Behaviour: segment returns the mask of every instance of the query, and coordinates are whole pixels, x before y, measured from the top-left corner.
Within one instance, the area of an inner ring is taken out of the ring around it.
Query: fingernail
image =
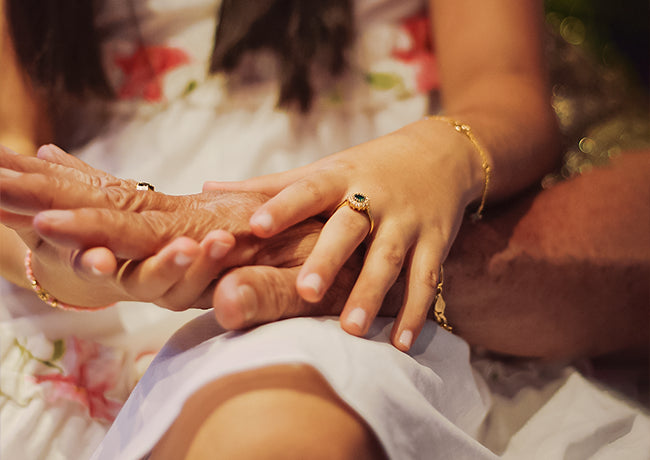
[[[358,307],[351,311],[347,318],[347,321],[357,325],[360,329],[364,329],[366,318],[366,312],[362,308]]]
[[[209,253],[210,257],[214,259],[219,259],[226,255],[232,246],[224,243],[220,241],[214,241],[211,245]]]
[[[317,273],[312,273],[305,276],[302,280],[300,284],[304,287],[311,288],[317,295],[321,294],[323,283],[322,279]]]
[[[17,171],[5,168],[0,168],[0,175],[3,177],[10,178],[19,177],[23,174]]]
[[[204,191],[208,191],[215,190],[216,188],[217,183],[212,181],[205,181],[202,187],[203,192]]]
[[[400,335],[398,342],[407,349],[410,349],[412,342],[413,338],[413,334],[412,331],[408,330],[404,330]]]
[[[257,297],[255,292],[251,286],[247,285],[240,285],[237,290],[241,300],[243,309],[244,316],[246,321],[249,321],[255,318],[257,313],[258,308]]]
[[[49,222],[54,224],[68,221],[73,220],[75,215],[74,212],[67,210],[48,210],[40,213],[41,218],[45,217]]]
[[[93,274],[97,276],[101,276],[105,274],[96,266],[94,265],[90,267]]]
[[[265,212],[256,214],[252,217],[250,221],[250,225],[253,226],[258,227],[267,232],[271,230],[273,224],[271,215]]]
[[[41,159],[47,159],[51,156],[53,152],[51,147],[48,143],[48,145],[43,145],[38,149],[37,153],[37,157]]]
[[[195,258],[182,252],[178,252],[175,256],[174,259],[174,263],[179,266],[182,267],[188,266],[194,259]]]

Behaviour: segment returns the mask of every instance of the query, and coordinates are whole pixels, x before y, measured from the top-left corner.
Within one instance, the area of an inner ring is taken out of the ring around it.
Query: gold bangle
[[[100,307],[87,307],[71,305],[60,301],[41,286],[39,282],[37,281],[33,272],[32,263],[32,251],[28,249],[25,256],[24,263],[26,272],[26,276],[32,289],[41,300],[52,307],[64,310],[77,311],[92,311],[110,307],[112,304]]]
[[[436,290],[436,295],[434,299],[434,317],[436,321],[441,327],[450,332],[452,332],[453,328],[449,323],[445,315],[446,304],[444,300],[442,295],[444,279],[443,281],[443,268],[441,264],[440,271],[439,281]]]
[[[425,120],[438,120],[447,122],[457,131],[467,137],[473,145],[475,149],[479,154],[481,158],[483,171],[484,171],[484,184],[480,203],[476,211],[469,217],[474,221],[480,220],[483,216],[483,212],[487,198],[488,191],[491,177],[491,168],[488,161],[488,155],[474,135],[470,126],[461,122],[445,116],[427,116]]]

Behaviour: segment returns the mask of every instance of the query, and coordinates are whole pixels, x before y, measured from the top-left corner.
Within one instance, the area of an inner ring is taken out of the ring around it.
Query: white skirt
[[[377,436],[390,458],[401,459],[439,458],[472,459],[496,458],[494,454],[474,439],[489,409],[490,398],[482,378],[470,367],[469,348],[464,341],[428,321],[411,352],[405,355],[388,343],[393,320],[385,317],[376,320],[366,338],[355,337],[343,331],[336,318],[295,318],[261,326],[246,332],[223,332],[215,321],[212,313],[206,313],[187,324],[174,335],[155,359],[130,396],[112,427],[94,455],[93,459],[139,459],[146,455],[171,425],[190,396],[206,384],[225,375],[276,364],[299,363],[309,365],[319,371],[339,396],[364,419]]]

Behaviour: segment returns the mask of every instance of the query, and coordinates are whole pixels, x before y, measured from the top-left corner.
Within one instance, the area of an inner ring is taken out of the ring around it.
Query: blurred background
[[[545,0],[546,20],[549,31],[548,49],[553,87],[553,102],[564,136],[566,155],[562,170],[545,178],[544,185],[549,186],[557,181],[585,171],[594,166],[606,163],[612,157],[624,150],[650,149],[650,0]]]

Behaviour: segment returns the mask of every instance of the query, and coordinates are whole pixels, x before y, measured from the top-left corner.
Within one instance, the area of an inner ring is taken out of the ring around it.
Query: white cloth
[[[388,342],[393,320],[384,318],[375,322],[366,339],[360,339],[344,332],[335,318],[296,318],[262,326],[244,333],[231,332],[222,334],[212,315],[208,313],[185,325],[162,350],[134,391],[93,458],[98,459],[137,459],[146,454],[170,426],[187,398],[205,384],[230,373],[281,363],[299,363],[311,365],[321,373],[341,398],[363,417],[378,437],[391,458],[407,459],[434,458],[483,459],[496,458],[491,452],[474,439],[489,406],[489,399],[480,379],[476,380],[469,364],[469,349],[463,341],[438,327],[434,322],[427,323],[416,346],[409,355],[399,352]]]

